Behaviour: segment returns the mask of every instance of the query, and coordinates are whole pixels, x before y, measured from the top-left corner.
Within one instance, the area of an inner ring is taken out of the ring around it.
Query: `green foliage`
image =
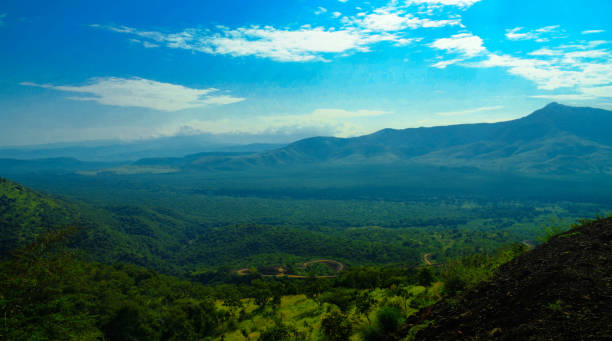
[[[14,256],[0,263],[0,312],[4,318],[0,331],[2,338],[12,340],[39,339],[68,340],[95,340],[103,338],[115,340],[175,340],[196,339],[214,335],[223,330],[224,321],[228,318],[227,313],[217,310],[213,301],[205,296],[209,291],[204,287],[129,265],[114,267],[80,261],[64,246],[66,236],[71,230],[57,230],[42,235],[33,243],[14,252]]]
[[[182,183],[144,190],[135,185],[118,188],[112,178],[109,186],[90,195],[100,204],[92,206],[42,195],[0,178],[0,224],[4,230],[0,237],[0,313],[7,316],[0,337],[5,339],[112,340],[182,340],[218,338],[224,335],[259,335],[271,340],[318,338],[322,335],[331,340],[346,340],[358,328],[366,340],[377,340],[396,329],[405,316],[440,299],[441,280],[447,293],[455,293],[488,278],[498,266],[525,251],[525,244],[518,243],[495,252],[503,242],[533,239],[533,221],[541,221],[560,212],[569,216],[583,211],[570,211],[570,206],[542,207],[537,211],[525,203],[483,203],[462,200],[403,202],[258,198],[194,193]],[[329,267],[318,263],[301,271],[299,264],[322,257],[336,258],[349,266],[332,279],[297,279],[261,277],[281,264],[291,273],[334,274]],[[432,253],[437,262],[445,262],[441,268],[419,266],[423,253]],[[206,286],[157,273],[140,266],[210,284]],[[246,277],[232,274],[239,267],[259,268]],[[78,226],[69,242],[64,241],[69,233],[61,228],[70,225]],[[284,302],[289,298],[301,302],[294,307]],[[109,188],[122,194],[109,196]],[[92,190],[93,183],[79,190]],[[15,252],[7,251],[18,246],[22,248]]]
[[[417,270],[416,278],[417,282],[418,285],[425,286],[429,286],[434,282],[435,278],[435,276],[433,270],[429,267],[422,267]]]
[[[332,304],[338,307],[344,313],[348,312],[351,307],[355,305],[356,298],[357,294],[356,290],[352,289],[336,288],[323,293],[318,296],[318,301],[322,303],[327,303]]]
[[[569,230],[570,226],[566,224],[556,223],[551,223],[551,224],[543,226],[540,234],[537,238],[539,242],[544,243],[551,239],[551,238]]]
[[[404,320],[403,312],[396,307],[386,306],[379,309],[376,314],[376,320],[375,325],[382,333],[387,334],[395,332]]]
[[[324,316],[321,321],[321,331],[325,336],[327,340],[334,341],[344,341],[349,340],[352,333],[353,328],[351,322],[345,314],[335,310],[334,310]]]
[[[501,265],[509,261],[515,257],[527,251],[527,246],[523,244],[513,244],[500,250],[495,254],[491,256],[482,254],[476,254],[448,261],[442,267],[440,276],[444,284],[444,289],[447,294],[453,295],[489,278],[493,275],[495,270]]]
[[[259,340],[264,341],[278,341],[295,340],[297,335],[296,329],[286,325],[281,322],[277,321],[275,325],[264,330],[260,335]]]
[[[369,313],[372,309],[375,303],[375,300],[371,297],[370,293],[366,291],[361,293],[357,295],[355,299],[355,303],[356,309],[359,314],[365,315],[369,323]]]
[[[559,299],[554,302],[549,304],[548,307],[550,310],[555,311],[560,311],[562,308],[562,301]]]

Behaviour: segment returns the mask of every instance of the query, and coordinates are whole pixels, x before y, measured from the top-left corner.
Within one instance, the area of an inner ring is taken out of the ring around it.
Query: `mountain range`
[[[307,166],[328,167],[406,165],[443,167],[535,175],[563,175],[612,174],[612,111],[586,107],[574,107],[552,103],[527,116],[513,120],[495,123],[465,124],[424,128],[384,129],[372,134],[352,138],[320,137],[307,138],[286,145],[204,146],[197,136],[160,139],[123,145],[93,146],[22,150],[0,149],[0,170],[39,169],[52,169],[56,166],[65,171],[72,171],[110,168],[113,173],[118,166],[130,166],[129,173],[139,173],[132,168],[147,167],[143,172],[149,172],[151,167],[171,167],[171,171],[190,170],[248,170],[256,168],[273,169],[287,169]],[[44,160],[15,161],[15,159],[30,159],[36,156],[44,156]],[[91,162],[78,162],[80,156]],[[196,152],[183,157],[187,151]]]
[[[553,103],[520,119],[496,123],[466,124],[426,128],[386,129],[368,135],[352,138],[318,137],[307,138],[277,149],[244,155],[205,155],[183,159],[183,168],[228,169],[247,169],[251,167],[280,167],[310,165],[349,165],[409,163],[455,167],[474,167],[482,170],[543,174],[570,174],[581,173],[612,174],[612,112],[603,109],[573,107]],[[169,160],[149,159],[146,164],[164,164]],[[178,158],[172,162],[177,165]]]

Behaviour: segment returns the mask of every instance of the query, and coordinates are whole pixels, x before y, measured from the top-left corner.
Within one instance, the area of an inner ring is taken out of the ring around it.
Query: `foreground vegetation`
[[[13,252],[11,257],[0,263],[0,310],[5,317],[1,334],[4,339],[98,340],[102,338],[116,340],[174,340],[203,339],[248,340],[320,339],[345,340],[360,334],[365,339],[375,339],[398,328],[403,319],[425,306],[435,303],[445,294],[461,290],[485,278],[500,264],[525,250],[519,245],[506,249],[493,256],[476,256],[447,263],[438,272],[431,267],[406,268],[394,267],[355,267],[343,272],[337,278],[296,280],[288,279],[263,279],[258,275],[248,276],[244,283],[207,286],[156,273],[147,269],[127,264],[111,266],[85,261],[66,246],[67,237],[75,233],[75,229],[63,229],[40,235],[35,242]]]
[[[8,180],[0,179],[0,313],[4,318],[0,323],[0,340],[221,340],[352,339],[379,340],[397,330],[404,320],[420,309],[490,278],[497,267],[527,250],[537,239],[539,223],[602,209],[602,205],[559,203],[484,202],[466,199],[408,202],[291,199],[185,194],[174,189],[157,196],[148,190],[111,188],[123,194],[111,203],[102,191],[90,203],[38,193]],[[316,278],[311,275],[328,275],[336,273],[323,265],[300,269],[298,264],[322,258],[335,259],[347,266],[334,277]],[[267,268],[289,268],[307,279],[264,277]],[[564,229],[551,227],[544,232],[552,235]],[[250,269],[241,277],[235,271],[243,266]],[[306,223],[310,215],[318,223]],[[233,207],[242,211],[231,215]],[[281,218],[287,211],[295,214]]]

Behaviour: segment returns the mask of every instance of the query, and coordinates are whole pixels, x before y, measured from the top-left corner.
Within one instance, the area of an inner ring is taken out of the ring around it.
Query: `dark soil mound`
[[[408,320],[403,332],[404,337],[412,326],[430,322],[426,328],[417,333],[416,340],[612,340],[612,219],[608,218],[584,225],[555,237],[548,242],[502,266],[492,280],[479,285],[458,298],[441,302],[429,308],[424,309]]]

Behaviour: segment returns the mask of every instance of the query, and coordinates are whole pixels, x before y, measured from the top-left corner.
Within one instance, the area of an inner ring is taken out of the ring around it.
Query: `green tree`
[[[352,333],[352,325],[350,321],[346,315],[336,310],[334,310],[324,316],[321,322],[321,328],[322,332],[328,340],[335,341],[342,341],[349,340]]]

